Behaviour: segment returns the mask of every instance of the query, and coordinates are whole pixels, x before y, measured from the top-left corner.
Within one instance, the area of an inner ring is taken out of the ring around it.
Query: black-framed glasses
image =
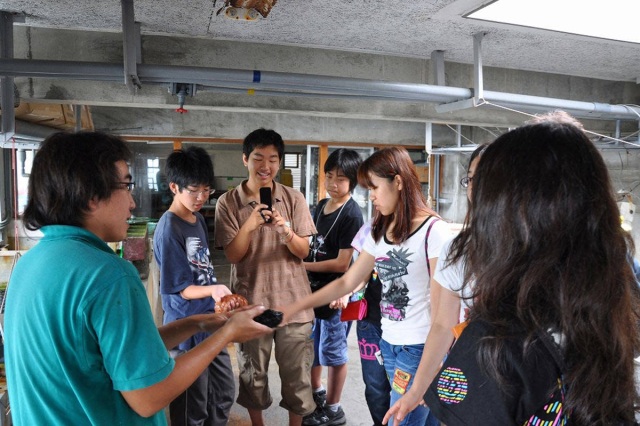
[[[123,188],[121,189],[125,189],[129,192],[133,192],[133,191],[135,187],[135,182],[116,182],[117,185],[123,185]]]
[[[460,185],[464,188],[468,188],[468,186],[472,183],[473,177],[465,176],[460,181]]]
[[[198,191],[197,190],[193,190],[186,188],[184,188],[188,195],[195,197],[201,196],[203,195],[208,197],[212,195],[216,192],[216,189],[210,189]]]

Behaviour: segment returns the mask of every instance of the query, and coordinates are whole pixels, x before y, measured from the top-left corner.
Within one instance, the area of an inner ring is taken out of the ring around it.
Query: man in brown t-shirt
[[[284,153],[284,143],[279,134],[272,130],[258,129],[248,135],[243,142],[243,163],[248,168],[249,178],[219,198],[216,208],[215,223],[215,246],[223,249],[228,260],[232,263],[231,288],[233,292],[245,296],[251,304],[261,304],[271,308],[288,305],[310,294],[310,288],[303,262],[309,251],[308,237],[316,232],[306,201],[300,192],[275,182]],[[302,425],[302,417],[313,412],[315,408],[310,379],[310,370],[313,359],[313,342],[311,336],[313,309],[307,309],[297,314],[286,326],[275,329],[274,334],[236,346],[240,373],[238,403],[248,409],[253,426],[261,426],[265,423],[261,412],[272,404],[268,381],[268,367],[274,342],[276,359],[282,380],[282,400],[280,405],[289,411],[290,425]],[[265,187],[272,189],[272,211],[262,209],[268,206],[260,203],[259,190]]]

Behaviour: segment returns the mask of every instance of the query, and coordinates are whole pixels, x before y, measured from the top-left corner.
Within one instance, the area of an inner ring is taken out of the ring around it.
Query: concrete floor
[[[348,426],[371,426],[373,422],[370,417],[364,397],[364,385],[362,379],[355,327],[353,327],[348,339],[349,347],[349,358],[347,379],[341,400],[341,404],[346,414]],[[269,380],[274,404],[264,412],[265,424],[271,426],[288,426],[288,412],[279,406],[280,399],[280,381],[278,373],[278,366],[272,356],[269,369]],[[247,426],[251,425],[247,410],[237,404],[233,405],[228,426]],[[236,395],[237,393],[237,364],[235,360],[235,350],[229,346],[229,351],[231,356],[234,370],[236,374]],[[323,383],[326,389],[326,369],[323,369]]]
[[[355,327],[354,323],[348,338],[348,354],[349,358],[347,379],[341,400],[342,407],[346,414],[348,426],[371,426],[373,422],[369,414],[364,396],[364,389]],[[269,380],[274,404],[264,412],[265,423],[270,426],[288,426],[288,412],[279,406],[280,400],[280,381],[278,373],[278,367],[273,356],[269,368]],[[226,285],[229,281],[230,267],[221,251],[214,250],[211,256],[219,283]],[[247,426],[251,425],[247,410],[237,404],[234,404],[228,426]],[[229,348],[236,379],[236,395],[238,387],[237,380],[238,369],[233,344]],[[326,389],[326,369],[323,369],[323,383]]]

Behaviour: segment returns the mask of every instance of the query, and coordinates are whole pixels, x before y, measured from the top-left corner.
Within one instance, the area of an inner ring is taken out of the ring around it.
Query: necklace
[[[328,231],[325,233],[324,238],[325,240],[335,225],[343,209],[349,200],[346,201],[340,208],[337,215]],[[316,260],[317,245],[316,247],[317,234],[313,236],[313,245],[312,256],[314,263]],[[319,219],[324,212],[324,210],[328,202],[323,205],[322,209],[319,213],[316,218],[315,225],[317,231]]]
[[[338,211],[338,213],[334,221],[329,229],[325,235],[325,239],[327,236],[333,228],[337,221],[342,211],[346,204],[347,204],[348,200],[344,203],[343,204]],[[323,205],[323,206],[322,210],[316,219],[316,228],[317,230],[318,223],[320,216],[325,213],[324,212],[325,208],[328,203],[328,202]]]

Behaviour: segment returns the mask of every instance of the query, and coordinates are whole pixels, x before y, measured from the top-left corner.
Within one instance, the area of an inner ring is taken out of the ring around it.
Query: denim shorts
[[[351,321],[345,322],[340,321],[340,311],[336,311],[334,315],[328,319],[316,319],[313,326],[312,337],[314,341],[314,359],[313,366],[338,366],[346,364],[348,360],[347,336],[351,325]]]

